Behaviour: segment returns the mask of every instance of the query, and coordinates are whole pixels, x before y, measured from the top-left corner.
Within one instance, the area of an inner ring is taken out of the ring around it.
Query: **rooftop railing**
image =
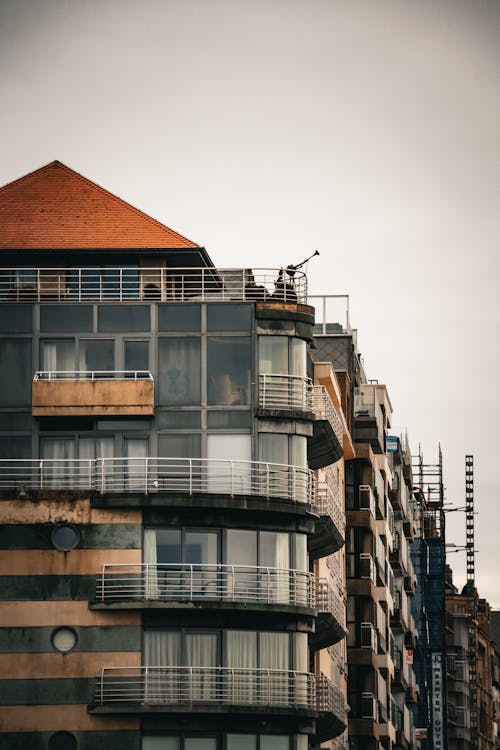
[[[214,564],[146,564],[104,564],[96,579],[96,600],[108,604],[121,601],[152,601],[165,602],[200,601],[237,602],[262,605],[279,604],[311,608],[315,606],[316,594],[315,580],[310,572],[264,566],[249,566]]]
[[[316,317],[314,331],[314,335],[339,335],[352,333],[349,317],[349,295],[309,295],[309,303],[315,307],[316,311]]]
[[[259,408],[262,409],[291,411],[312,412],[312,382],[309,378],[291,375],[271,374],[259,374]]]
[[[307,304],[307,278],[303,271],[297,270],[291,274],[282,268],[249,269],[181,268],[164,267],[112,266],[50,267],[19,266],[0,269],[0,302],[38,302],[53,301],[64,302],[139,301],[180,302],[187,301],[276,301]]]
[[[166,666],[162,667],[126,667],[104,668],[96,681],[94,702],[98,705],[111,707],[115,704],[125,703],[146,706],[174,706],[190,708],[208,706],[251,706],[260,709],[276,708],[309,710],[332,713],[345,724],[346,708],[342,693],[324,676],[316,676],[310,673],[290,670],[213,667]]]
[[[22,491],[31,490],[87,490],[103,494],[110,493],[141,493],[146,495],[164,492],[181,492],[191,495],[198,493],[240,495],[255,495],[271,499],[279,499],[311,505],[314,494],[314,475],[310,469],[288,465],[263,462],[214,459],[177,458],[144,458],[55,459],[26,460],[22,459],[0,459],[0,488]]]
[[[122,370],[100,371],[74,370],[66,371],[37,371],[34,376],[33,381],[78,381],[83,380],[87,381],[104,380],[154,380],[151,372],[147,370]]]
[[[343,446],[343,426],[341,420],[336,411],[326,388],[322,385],[313,385],[312,402],[314,414],[317,420],[327,420],[330,424],[340,445]]]

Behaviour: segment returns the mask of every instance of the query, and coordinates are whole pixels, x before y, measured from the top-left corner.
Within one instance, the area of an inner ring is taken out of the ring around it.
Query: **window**
[[[31,339],[12,339],[6,338],[0,341],[0,405],[8,407],[31,407],[31,386],[33,374],[32,365]]]
[[[200,339],[196,337],[180,339],[182,338],[163,338],[158,340],[159,358],[158,364],[159,379],[159,403],[163,405],[197,405],[201,403],[201,358]]]
[[[91,340],[81,340],[79,348],[79,370],[84,371],[112,371],[115,369],[114,356],[114,340],[93,339]]]
[[[131,264],[124,266],[112,264],[108,265],[84,266],[70,269],[67,274],[67,291],[68,297],[83,299],[137,299],[139,295],[139,266]]]
[[[248,405],[250,401],[251,361],[251,337],[223,336],[219,337],[208,337],[207,342],[208,405],[228,405],[235,406]]]
[[[297,338],[282,336],[271,336],[261,335],[259,338],[259,372],[265,374],[273,374],[292,375],[305,377],[306,373],[306,342]]]
[[[131,372],[138,371],[140,372],[149,371],[149,341],[131,340],[124,340],[124,369]]]
[[[57,372],[69,372],[75,370],[75,342],[71,339],[62,339],[51,341],[41,341],[41,369],[44,371]]]

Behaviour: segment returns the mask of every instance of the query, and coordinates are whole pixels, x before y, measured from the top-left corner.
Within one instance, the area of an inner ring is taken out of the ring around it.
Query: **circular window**
[[[75,526],[68,524],[59,524],[52,529],[51,536],[51,541],[54,547],[62,551],[68,551],[77,547],[80,541],[80,532]]]
[[[62,732],[57,732],[51,736],[49,740],[48,745],[49,750],[76,750],[77,746],[77,741],[73,734],[65,731],[60,731]]]
[[[66,653],[72,650],[75,646],[77,642],[77,637],[76,633],[73,629],[66,627],[61,627],[54,631],[52,635],[52,642],[55,649],[62,653]]]

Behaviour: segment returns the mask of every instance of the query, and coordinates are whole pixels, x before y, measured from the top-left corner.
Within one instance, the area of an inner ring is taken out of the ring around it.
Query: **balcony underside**
[[[216,612],[238,612],[260,614],[265,617],[273,616],[277,618],[290,615],[311,618],[315,617],[317,611],[309,607],[298,606],[282,603],[268,603],[221,601],[207,599],[192,601],[166,601],[132,600],[128,600],[109,602],[95,601],[89,602],[89,609],[103,611],[152,610],[168,610],[180,612],[198,611],[203,612],[211,611]]]
[[[346,631],[344,627],[337,617],[333,613],[327,612],[320,612],[316,620],[316,624],[315,633],[310,636],[310,647],[315,651],[322,649],[339,642],[346,636]]]
[[[108,508],[201,508],[212,509],[216,508],[232,510],[250,510],[262,512],[305,516],[310,514],[310,507],[308,503],[300,503],[278,498],[268,498],[258,495],[234,495],[222,493],[215,493],[171,491],[158,491],[152,494],[131,491],[120,493],[89,493],[91,507]]]
[[[343,447],[338,438],[330,422],[326,419],[314,421],[314,429],[312,438],[308,441],[307,454],[309,467],[312,469],[319,469],[334,463],[338,461],[343,455]]]
[[[374,453],[379,454],[384,453],[384,440],[383,433],[380,429],[376,417],[368,416],[356,416],[354,423],[354,440],[358,443],[369,443]]]
[[[340,549],[344,545],[345,541],[344,537],[333,520],[330,516],[321,516],[315,523],[315,533],[308,538],[308,553],[311,559],[317,559],[332,554]]]

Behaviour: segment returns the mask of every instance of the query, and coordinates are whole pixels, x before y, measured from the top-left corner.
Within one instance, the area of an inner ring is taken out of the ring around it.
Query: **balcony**
[[[347,632],[344,626],[344,618],[345,606],[343,600],[330,583],[325,579],[317,579],[315,582],[315,604],[318,614],[315,632],[310,638],[311,647],[315,650],[322,649],[334,644],[344,638]]]
[[[132,714],[147,715],[163,713],[184,714],[202,713],[223,714],[238,712],[248,714],[267,715],[272,714],[299,715],[317,718],[318,736],[333,737],[341,733],[346,726],[346,710],[342,694],[326,677],[290,670],[213,667],[166,666],[162,667],[140,667],[104,668],[96,679],[94,701],[89,708],[91,714]]]
[[[327,390],[323,385],[312,385],[312,406],[315,417],[313,437],[308,442],[308,464],[313,469],[320,469],[339,460],[343,454],[343,428],[342,423],[334,407]]]
[[[80,416],[154,416],[154,383],[150,371],[40,371],[35,374],[32,386],[32,414],[37,417]]]
[[[262,301],[276,303],[307,304],[307,279],[305,273],[299,270],[289,273],[282,269],[237,269],[150,267],[127,266],[121,267],[74,266],[70,267],[16,267],[0,269],[0,302],[111,302],[153,301],[159,302],[210,301]]]
[[[280,416],[294,414],[306,415],[311,416],[313,411],[312,392],[312,381],[308,378],[290,375],[274,374],[261,374],[259,376],[259,410],[270,416]]]
[[[309,555],[314,559],[334,553],[345,544],[345,531],[346,523],[345,514],[340,503],[339,490],[337,481],[328,481],[320,480],[315,482],[315,490],[313,504],[313,511],[320,517],[315,525],[315,533],[308,540],[308,547]]]
[[[379,454],[384,453],[385,447],[384,416],[380,405],[377,399],[377,385],[365,384],[355,389],[354,398],[354,437],[356,442],[365,443],[370,443],[372,449],[374,453]]]
[[[315,580],[310,572],[259,566],[248,566],[213,564],[105,564],[97,575],[95,601],[91,604],[91,609],[109,609],[179,608],[194,602],[207,608],[236,608],[260,610],[265,609],[287,610],[292,607],[312,611],[316,604]]]
[[[254,496],[267,501],[283,501],[294,506],[304,505],[306,510],[310,510],[314,494],[314,476],[310,470],[289,465],[263,462],[209,459],[148,457],[140,458],[58,459],[23,460],[5,459],[0,460],[0,489],[16,491],[23,496],[32,491],[76,491],[111,497],[109,504],[113,504],[113,496],[117,496],[117,503],[128,505],[123,496],[147,496],[149,505],[154,504],[155,500],[161,504],[168,504],[163,496],[171,494],[184,496],[205,495],[223,495],[232,498]],[[181,497],[171,499],[181,505],[185,500]]]

